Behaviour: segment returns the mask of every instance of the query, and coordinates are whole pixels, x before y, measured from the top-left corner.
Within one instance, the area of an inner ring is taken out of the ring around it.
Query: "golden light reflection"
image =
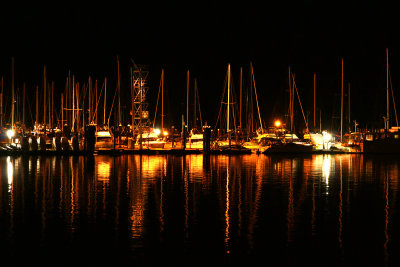
[[[340,183],[339,202],[339,230],[338,237],[339,247],[342,254],[343,254],[343,242],[342,238],[343,226],[343,175],[342,162],[342,158],[340,158]]]
[[[165,160],[165,156],[143,156],[142,159],[142,169],[144,178],[153,178],[159,176],[160,172],[163,168]]]
[[[250,250],[261,241],[263,232],[276,230],[272,229],[260,230],[267,219],[275,223],[282,223],[280,237],[290,245],[296,245],[299,240],[297,233],[304,230],[314,240],[324,234],[326,218],[333,232],[333,245],[343,251],[349,243],[350,219],[353,214],[351,209],[360,204],[355,193],[360,193],[363,185],[374,185],[378,181],[381,200],[375,208],[380,216],[380,258],[391,256],[392,232],[391,215],[395,213],[396,195],[398,188],[399,167],[396,159],[389,159],[390,163],[382,160],[358,155],[321,155],[288,157],[257,155],[242,156],[214,156],[192,155],[183,157],[167,156],[123,156],[115,158],[96,156],[92,166],[94,177],[90,178],[83,159],[76,160],[72,157],[55,159],[40,157],[28,161],[30,173],[26,176],[27,168],[23,170],[24,160],[3,157],[4,180],[2,186],[6,194],[8,185],[15,202],[14,207],[21,208],[20,203],[28,203],[31,199],[41,217],[44,236],[56,208],[72,233],[81,226],[81,218],[87,217],[100,223],[106,222],[112,227],[117,223],[116,234],[126,233],[127,238],[136,239],[133,243],[141,245],[141,238],[149,236],[149,232],[158,234],[164,240],[176,226],[170,223],[178,221],[179,233],[185,232],[186,244],[191,242],[195,236],[197,228],[206,220],[217,220],[207,225],[218,225],[219,246],[224,249],[220,253],[233,254],[237,244],[243,245]],[[217,209],[212,214],[203,207]],[[330,196],[323,196],[328,185]],[[331,215],[324,218],[327,208]],[[178,206],[179,210],[170,212]],[[280,209],[273,209],[278,204]]]
[[[109,182],[109,179],[111,171],[111,163],[108,161],[101,161],[97,163],[97,177],[98,181]]]
[[[14,171],[14,167],[12,161],[11,163],[11,158],[9,155],[7,158],[7,170],[8,186],[8,192],[11,192],[13,180]]]
[[[287,241],[289,244],[292,240],[292,239],[291,235],[294,224],[294,197],[293,178],[293,166],[292,161],[293,162],[292,160],[290,165],[292,166],[292,167],[290,171],[289,172],[289,179],[288,198],[288,204],[287,223]]]
[[[225,219],[226,226],[225,229],[225,241],[226,253],[229,254],[230,252],[229,248],[230,232],[230,220],[229,213],[230,205],[230,201],[229,196],[230,198],[229,184],[230,180],[229,173],[229,165],[227,165],[226,183],[225,187],[226,195],[226,200]]]
[[[385,265],[388,266],[388,261],[389,255],[388,251],[389,235],[388,231],[389,223],[389,181],[388,172],[386,168],[385,178],[384,180],[385,200],[385,221],[384,234],[385,236],[384,247]]]
[[[322,175],[325,180],[326,186],[329,187],[329,179],[331,168],[331,155],[324,155],[322,167]]]
[[[184,183],[184,187],[185,203],[185,216],[184,220],[185,234],[186,239],[188,237],[189,219],[189,195],[188,197],[189,191],[189,177],[188,179],[189,174],[187,168],[186,158],[183,158],[182,163],[182,167]]]
[[[203,155],[191,155],[188,162],[189,164],[189,170],[191,178],[191,182],[201,182],[203,177]]]

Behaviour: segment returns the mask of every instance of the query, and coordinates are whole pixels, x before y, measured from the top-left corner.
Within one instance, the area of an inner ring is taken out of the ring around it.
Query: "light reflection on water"
[[[394,253],[399,246],[398,219],[399,164],[400,158],[353,155],[317,155],[289,157],[256,155],[236,156],[215,156],[192,155],[180,157],[173,156],[67,157],[0,157],[1,178],[0,187],[0,243],[6,252],[16,255],[21,252],[34,254],[40,263],[69,253],[89,257],[89,252],[104,253],[105,263],[115,261],[114,255],[137,262],[154,262],[160,257],[167,263],[180,265],[194,257],[199,261],[191,264],[202,264],[216,257],[215,264],[262,261],[290,265],[296,262],[302,265],[316,265],[325,259],[341,264],[375,263],[379,265],[391,265],[398,262],[399,257]]]

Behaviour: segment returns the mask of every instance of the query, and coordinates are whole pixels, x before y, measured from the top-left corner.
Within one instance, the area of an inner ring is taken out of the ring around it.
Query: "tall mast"
[[[388,55],[388,48],[386,48],[386,61],[387,65],[386,63],[387,71],[387,85],[386,83],[387,91],[387,106],[386,123],[386,130],[389,130],[389,72]]]
[[[195,77],[194,82],[194,92],[193,96],[194,95],[193,118],[194,119],[193,122],[193,128],[196,128],[197,124],[197,112],[196,114],[197,108],[197,97],[196,99],[197,93],[197,80]]]
[[[52,81],[51,94],[51,126],[53,130],[54,122],[54,81]]]
[[[3,88],[4,84],[4,80],[2,76],[1,81],[1,86],[0,103],[0,127],[4,126],[3,125],[3,100],[4,86]]]
[[[293,128],[292,113],[293,113],[292,108],[292,91],[291,78],[292,80],[290,67],[289,65],[289,94],[290,98],[289,105],[289,112],[290,124],[290,128],[291,132],[293,132]]]
[[[186,117],[186,121],[188,128],[189,131],[189,70],[187,70],[187,92],[186,97],[187,95],[187,102],[186,100],[187,104]]]
[[[351,133],[351,102],[350,91],[351,93],[350,88],[350,83],[348,83],[348,119],[349,129],[349,133]]]
[[[14,95],[14,57],[12,57],[12,117],[11,115],[12,120],[11,124],[12,130],[14,127],[14,106],[15,102]]]
[[[35,123],[36,129],[38,128],[39,118],[39,92],[38,92],[39,90],[39,86],[36,86],[36,112],[35,116],[36,115],[35,119],[36,119]]]
[[[118,79],[118,127],[121,123],[121,102],[120,85],[120,72],[119,59],[117,56],[117,69],[118,75],[117,73],[118,77],[117,77]]]
[[[79,131],[80,122],[79,101],[80,96],[79,89],[80,85],[78,81],[75,88],[76,90],[76,129],[78,133]]]
[[[47,87],[46,66],[44,66],[43,75],[43,81],[44,95],[43,100],[44,98],[44,103],[43,107],[44,111],[43,120],[44,126],[46,123],[46,110],[47,112],[46,107],[47,98],[46,100],[47,95],[46,88]]]
[[[88,82],[88,92],[89,90],[88,94],[89,110],[89,122],[88,122],[90,125],[92,118],[92,91],[91,93],[92,89],[91,82],[91,78],[89,75]]]
[[[316,73],[314,73],[314,84],[313,82],[314,86],[313,86],[314,88],[314,114],[313,114],[314,130],[316,127]]]
[[[95,120],[94,122],[97,126],[98,118],[98,110],[97,108],[98,104],[97,106],[98,100],[98,83],[96,78],[95,83],[95,102],[94,100],[95,104],[95,112],[94,117],[95,115]]]
[[[105,88],[104,95],[104,101],[103,116],[103,125],[107,124],[106,123],[106,101],[107,97],[106,99],[107,93],[107,79],[105,76],[104,85],[104,90]]]
[[[22,107],[23,111],[22,109],[22,124],[24,128],[25,126],[25,99],[26,89],[26,85],[24,81],[23,86],[23,92]]]
[[[252,81],[254,85],[254,89],[256,100],[257,107],[260,124],[261,130],[263,133],[263,127],[260,113],[258,99],[256,88],[255,81],[254,72],[253,68],[252,63],[250,65],[251,67]]]
[[[164,106],[164,98],[163,100],[164,92],[164,69],[162,69],[161,86],[162,91],[161,104],[161,123],[162,135],[164,132],[164,126],[163,122],[164,112],[163,114]]]
[[[132,136],[134,136],[134,125],[135,119],[134,102],[134,82],[133,69],[134,68],[130,67],[130,74],[131,98],[131,109],[132,113],[131,118],[131,124]]]
[[[72,77],[72,131],[76,132],[75,131],[75,83],[74,74]]]
[[[227,86],[228,84],[227,91],[228,91],[227,96],[227,130],[229,141],[229,146],[231,141],[230,130],[229,120],[230,104],[230,83],[231,75],[230,64],[228,64],[228,75]]]
[[[61,93],[61,130],[63,134],[64,117],[64,93]]]
[[[343,135],[343,57],[341,60],[341,141],[342,143]]]
[[[243,70],[241,66],[240,71],[240,98],[239,111],[239,115],[240,121],[239,123],[241,131],[242,129],[242,91],[243,75]]]

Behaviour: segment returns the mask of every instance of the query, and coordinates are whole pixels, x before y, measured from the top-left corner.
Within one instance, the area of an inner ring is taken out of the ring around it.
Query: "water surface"
[[[400,264],[397,251],[400,247],[399,188],[399,158],[389,156],[381,157],[353,155],[267,156],[263,155],[215,156],[192,155],[181,157],[168,155],[152,156],[127,155],[116,157],[103,156],[85,157],[0,157],[0,262],[2,266],[12,265],[69,266],[73,265],[96,266],[142,265],[191,266],[251,265],[270,266],[395,266]]]

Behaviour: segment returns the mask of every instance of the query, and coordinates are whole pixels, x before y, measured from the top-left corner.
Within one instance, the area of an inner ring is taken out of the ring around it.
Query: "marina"
[[[112,1],[75,5],[71,3],[10,2],[0,16],[0,267],[52,266],[116,266],[200,266],[270,266],[307,267],[318,266],[400,266],[400,194],[400,124],[397,110],[400,98],[400,44],[398,36],[398,9],[394,4],[378,1],[234,1],[152,1],[134,0],[117,3]]]
[[[111,107],[107,105],[107,77],[100,90],[96,79],[94,85],[91,76],[81,89],[73,74],[67,74],[65,91],[61,93],[60,110],[54,104],[54,83],[47,81],[46,65],[43,70],[43,111],[39,111],[39,92],[37,86],[35,94],[35,114],[30,113],[31,121],[29,125],[25,118],[27,104],[24,89],[21,97],[15,97],[14,80],[14,58],[12,58],[11,102],[10,121],[4,121],[3,102],[9,100],[5,98],[3,77],[0,97],[1,129],[0,134],[1,138],[0,153],[4,155],[35,154],[41,155],[108,154],[112,155],[129,154],[204,154],[297,153],[315,154],[328,153],[400,153],[400,127],[391,125],[389,112],[390,108],[389,75],[389,52],[386,48],[387,82],[387,110],[384,129],[357,129],[357,124],[352,132],[350,118],[348,124],[348,131],[344,130],[343,58],[341,81],[341,112],[339,129],[323,130],[320,122],[319,131],[309,131],[309,121],[305,115],[294,73],[289,66],[289,98],[288,113],[285,120],[275,119],[272,125],[266,125],[262,118],[260,111],[253,66],[250,61],[250,77],[251,83],[246,93],[247,97],[256,100],[246,103],[247,108],[251,103],[251,113],[242,119],[242,93],[242,68],[240,68],[240,99],[239,106],[234,97],[237,93],[232,90],[231,64],[227,65],[226,82],[221,96],[220,109],[215,124],[222,128],[212,127],[203,122],[197,83],[195,79],[194,92],[190,92],[190,76],[187,70],[186,107],[186,116],[182,115],[181,132],[174,126],[164,126],[164,69],[162,69],[159,89],[155,108],[153,121],[150,120],[149,104],[146,96],[150,90],[148,84],[148,72],[144,67],[136,65],[130,68],[130,99],[123,101],[130,106],[130,116],[122,116],[121,99],[120,76],[119,60],[117,57],[117,82]],[[314,73],[314,128],[316,128],[316,90]],[[301,123],[294,120],[296,111],[305,121]],[[161,121],[157,119],[159,102],[161,102]],[[189,104],[189,96],[194,93],[194,105]],[[350,90],[347,109],[350,115]],[[23,107],[22,111],[15,111],[19,105]],[[300,110],[295,109],[295,102],[299,104]],[[395,117],[398,125],[397,114],[394,105]],[[103,103],[101,115],[99,103]],[[160,123],[160,128],[156,128],[156,123]],[[111,115],[115,120],[110,122]],[[102,115],[103,122],[99,123]]]

